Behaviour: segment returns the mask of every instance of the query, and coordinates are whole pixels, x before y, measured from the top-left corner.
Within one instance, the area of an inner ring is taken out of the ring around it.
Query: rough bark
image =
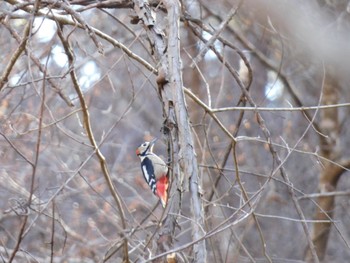
[[[168,47],[169,79],[175,101],[174,102],[179,138],[179,154],[180,168],[183,172],[185,181],[189,179],[189,188],[191,195],[193,220],[192,223],[192,236],[195,241],[205,234],[202,231],[204,225],[203,206],[200,198],[199,187],[200,183],[197,160],[195,155],[194,146],[188,114],[184,96],[182,77],[182,68],[180,56],[180,42],[179,27],[180,13],[179,2],[171,0],[166,0],[164,3],[168,12],[169,32]],[[194,262],[206,262],[206,257],[205,240],[204,240],[194,244]]]
[[[179,31],[180,11],[179,2],[171,0],[163,1],[167,12],[167,36],[162,29],[153,11],[147,1],[135,0],[135,4],[134,9],[138,17],[144,25],[155,57],[158,62],[158,75],[156,79],[160,96],[163,104],[164,125],[163,132],[169,144],[171,159],[170,168],[170,176],[172,180],[170,193],[171,199],[169,202],[169,212],[162,224],[157,239],[157,254],[167,252],[173,243],[173,235],[175,231],[177,214],[180,214],[181,202],[181,193],[188,188],[187,185],[189,179],[189,187],[191,194],[193,218],[192,231],[193,240],[199,239],[204,233],[200,230],[204,227],[203,207],[200,199],[199,188],[198,164],[195,156],[194,147],[189,119],[184,94],[182,76],[182,67],[180,55],[180,38]],[[194,244],[194,254],[195,262],[206,262],[205,240]]]

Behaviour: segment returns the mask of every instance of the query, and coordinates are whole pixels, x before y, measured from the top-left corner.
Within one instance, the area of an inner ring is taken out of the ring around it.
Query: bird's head
[[[153,149],[153,147],[155,143],[157,140],[157,138],[153,139],[152,141],[148,142],[147,141],[141,144],[136,150],[136,154],[139,156],[144,156],[148,153],[151,153]]]

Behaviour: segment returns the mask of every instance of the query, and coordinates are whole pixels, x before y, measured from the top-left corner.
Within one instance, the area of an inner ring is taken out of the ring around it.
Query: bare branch
[[[75,90],[78,95],[79,99],[81,105],[84,118],[84,126],[85,128],[92,146],[94,147],[96,154],[99,159],[102,171],[110,191],[114,199],[116,204],[119,211],[120,216],[123,230],[127,229],[126,228],[125,216],[120,197],[115,188],[111,179],[105,158],[101,152],[95,140],[91,125],[88,108],[85,99],[78,82],[76,74],[74,68],[74,56],[68,40],[65,39],[61,30],[61,25],[57,22],[58,30],[58,35],[63,45],[68,58],[71,70],[70,73]],[[124,233],[121,233],[124,238],[124,260],[129,263],[128,241],[124,235]]]
[[[295,107],[282,108],[278,107],[270,107],[272,108],[266,107],[238,107],[240,106],[234,107],[228,107],[209,109],[213,113],[229,111],[242,111],[240,110],[249,111],[292,111],[290,112],[297,111],[301,111],[303,112],[311,110],[323,110],[327,109],[336,108],[350,107],[350,103],[341,103],[337,104],[313,106]]]
[[[218,29],[219,30],[216,30],[213,36],[206,42],[204,47],[200,50],[199,54],[195,57],[190,67],[194,67],[195,64],[198,64],[199,61],[202,60],[206,52],[208,51],[209,47],[213,45],[216,40],[222,32],[227,26],[229,22],[230,22],[237,12],[238,8],[239,9],[243,2],[243,0],[242,0],[238,3],[237,7],[232,8],[229,12],[226,18],[220,25]]]
[[[32,23],[31,21],[28,21],[24,29],[22,39],[17,48],[13,54],[2,75],[0,79],[0,91],[3,89],[4,85],[8,82],[8,78],[13,68],[21,54],[25,51],[27,42],[28,40],[31,29]],[[1,20],[0,20],[3,25],[5,23]]]

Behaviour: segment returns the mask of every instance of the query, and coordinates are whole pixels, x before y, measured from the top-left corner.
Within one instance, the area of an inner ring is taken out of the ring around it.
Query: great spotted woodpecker
[[[168,189],[168,176],[167,178],[168,168],[165,163],[160,157],[153,153],[153,147],[157,139],[156,138],[149,142],[145,142],[138,147],[135,153],[140,157],[141,161],[141,168],[144,178],[150,187],[153,193],[158,196],[164,209],[166,207],[168,195],[167,191]]]

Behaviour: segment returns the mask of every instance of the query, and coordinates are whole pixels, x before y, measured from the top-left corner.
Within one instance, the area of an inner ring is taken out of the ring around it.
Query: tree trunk
[[[158,62],[158,75],[156,80],[158,85],[158,90],[163,103],[164,126],[163,131],[169,143],[171,159],[170,170],[172,180],[170,194],[172,198],[169,203],[169,213],[161,226],[157,240],[157,254],[166,253],[172,246],[176,223],[176,215],[180,214],[182,192],[187,190],[188,181],[191,195],[193,220],[192,221],[192,236],[195,241],[204,235],[201,230],[204,226],[203,206],[201,202],[199,191],[200,182],[198,174],[198,165],[194,150],[194,146],[188,114],[184,96],[182,76],[182,67],[180,55],[180,37],[179,32],[180,10],[178,1],[164,0],[163,2],[167,10],[167,18],[168,24],[167,29],[167,38],[159,25],[154,14],[147,1],[139,0],[135,0],[135,10],[139,18],[143,23],[153,49],[153,54]],[[194,262],[206,262],[206,257],[205,240],[194,244]]]
[[[326,109],[321,112],[321,120],[319,126],[321,130],[320,139],[320,155],[322,158],[322,169],[319,180],[319,192],[324,193],[333,192],[336,188],[337,183],[344,169],[338,165],[334,164],[338,158],[339,154],[337,144],[339,133],[338,108],[332,108]],[[331,227],[333,218],[333,212],[335,208],[335,196],[322,196],[317,198],[317,207],[314,216],[314,220],[319,221],[313,224],[312,238],[318,256],[321,261],[324,259]],[[328,70],[325,75],[324,90],[322,101],[322,105],[338,104],[338,98],[337,94],[339,90],[337,79]],[[310,250],[308,250],[305,258],[308,262],[312,261]]]

